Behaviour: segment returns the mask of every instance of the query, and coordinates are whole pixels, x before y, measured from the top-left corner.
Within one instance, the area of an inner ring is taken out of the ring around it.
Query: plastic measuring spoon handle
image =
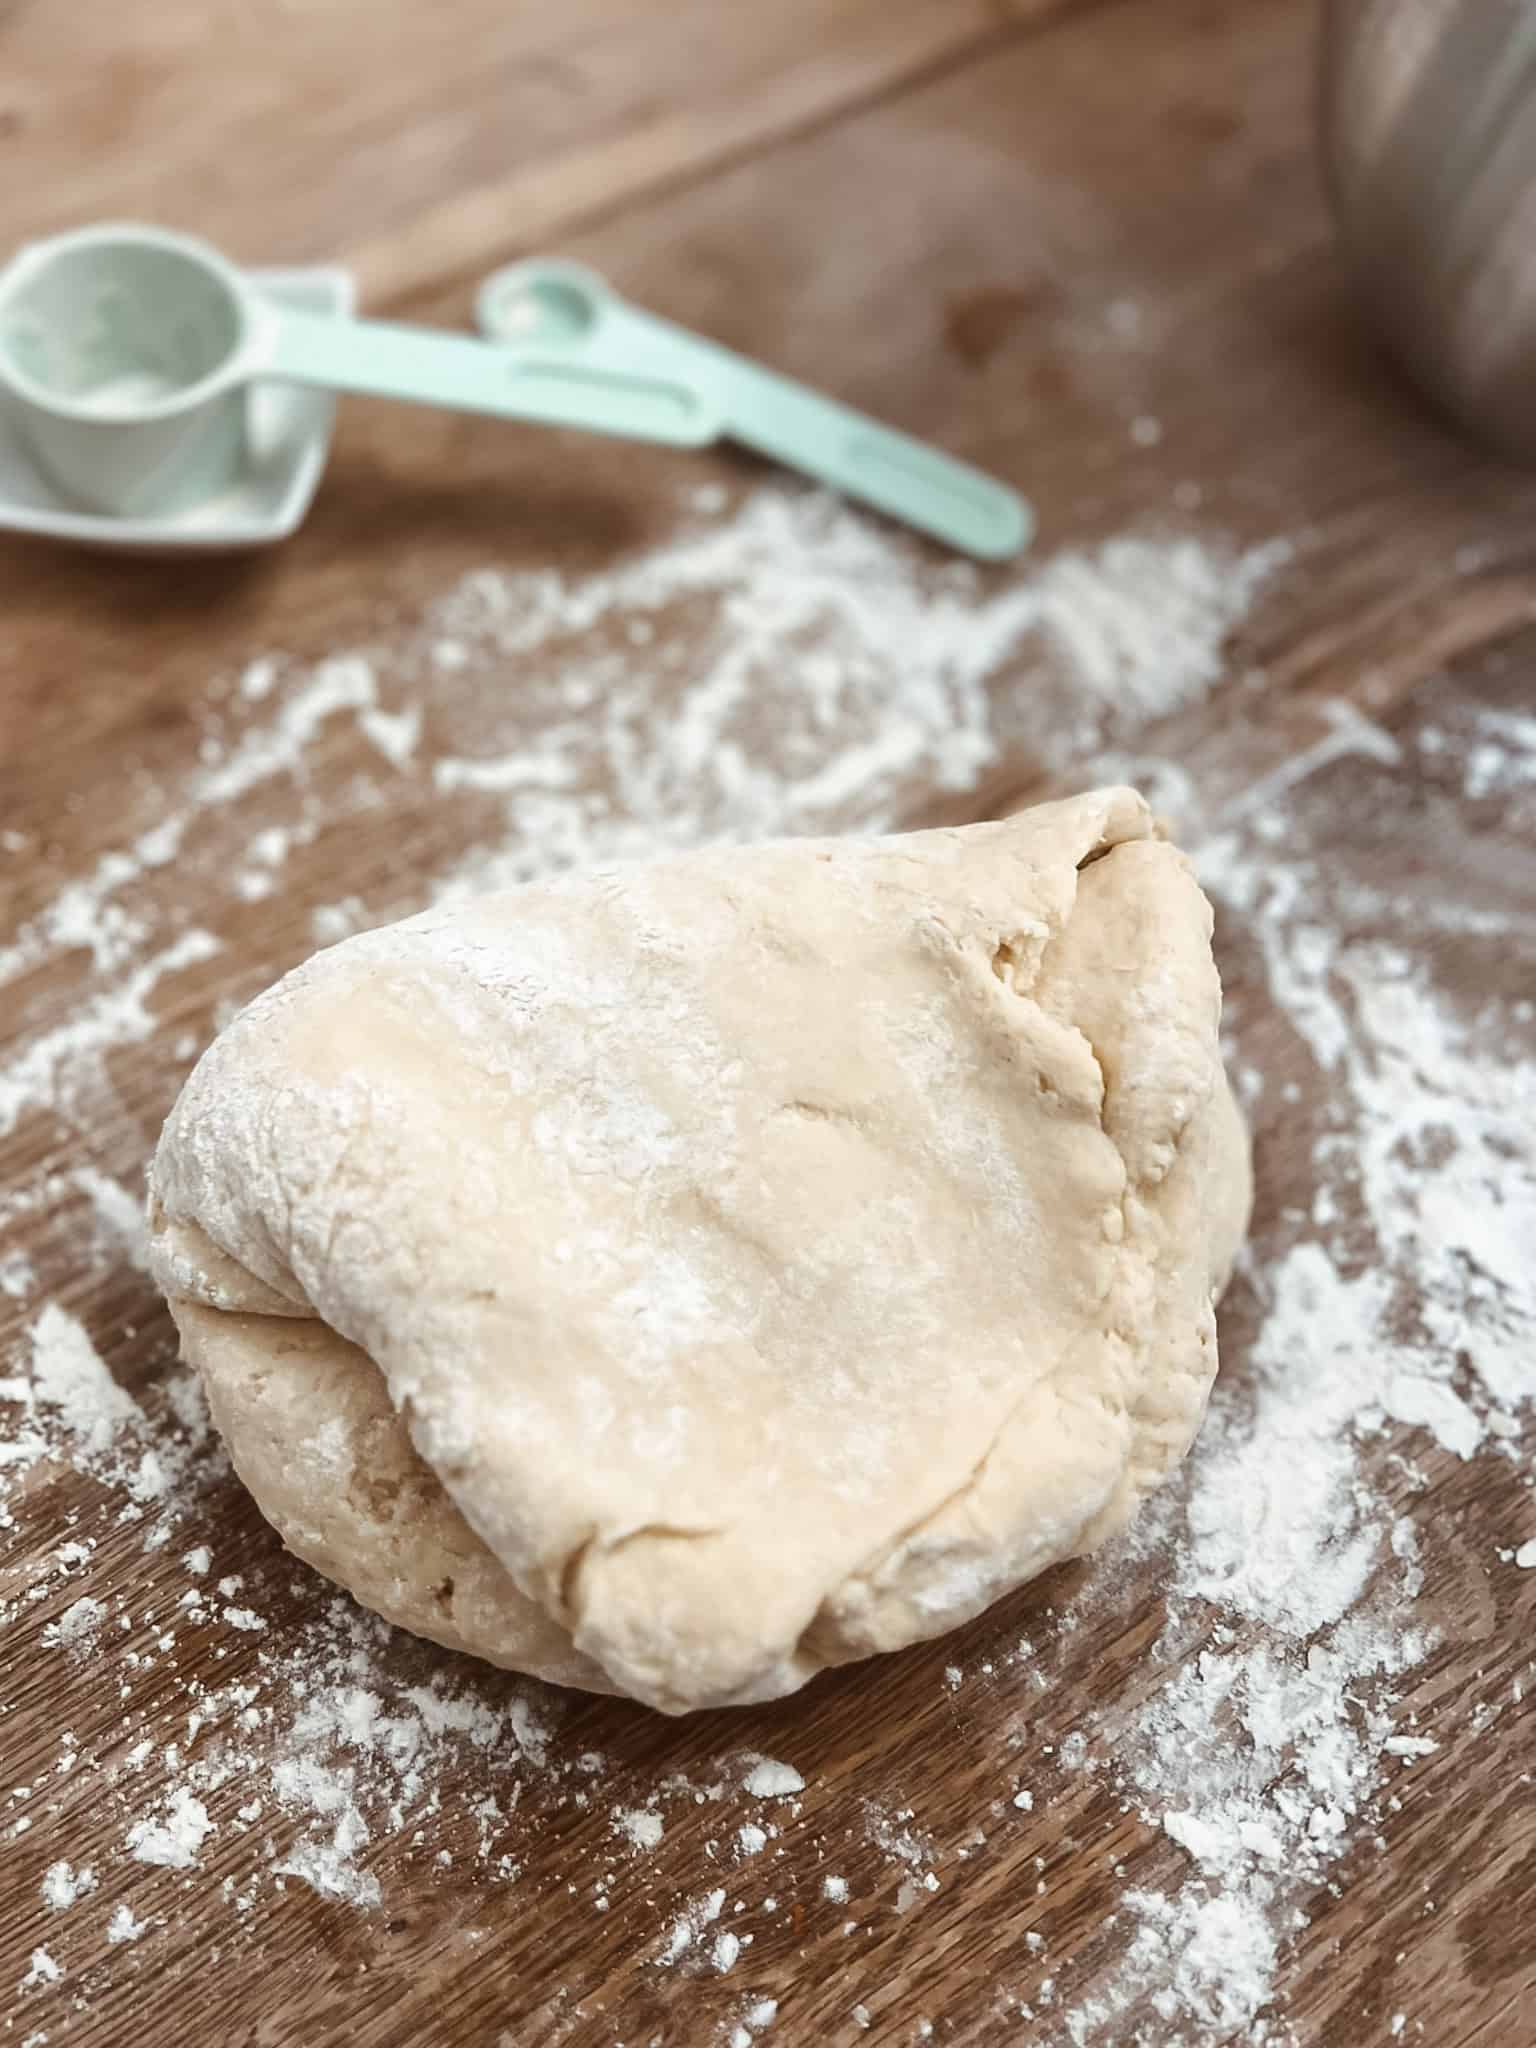
[[[728,431],[751,446],[968,553],[991,561],[1010,557],[1026,546],[1033,524],[1027,505],[1015,491],[983,472],[847,406],[742,358],[735,358],[728,390]]]
[[[592,364],[627,365],[634,371],[693,388],[721,409],[723,431],[779,461],[809,474],[968,553],[990,560],[1012,556],[1027,543],[1034,526],[1027,502],[998,479],[622,298],[598,274],[574,263],[534,260],[511,265],[484,280],[476,301],[481,330],[501,340],[515,359],[532,350]]]
[[[402,325],[284,311],[270,322],[257,373],[315,386],[685,446],[704,445],[719,433],[719,418],[690,383],[650,370],[626,371],[540,349],[514,352],[464,336]]]

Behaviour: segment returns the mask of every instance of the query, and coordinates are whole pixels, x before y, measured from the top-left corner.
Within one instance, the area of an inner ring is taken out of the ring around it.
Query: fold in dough
[[[253,1003],[205,1053],[169,1117],[151,1173],[153,1262],[239,1473],[291,1548],[394,1622],[497,1663],[673,1711],[784,1695],[821,1668],[948,1630],[1056,1560],[1084,1553],[1120,1527],[1190,1444],[1216,1367],[1213,1305],[1247,1221],[1248,1147],[1217,1053],[1220,999],[1206,899],[1135,793],[1113,788],[988,824],[890,839],[786,842],[598,871],[436,910],[323,951]]]

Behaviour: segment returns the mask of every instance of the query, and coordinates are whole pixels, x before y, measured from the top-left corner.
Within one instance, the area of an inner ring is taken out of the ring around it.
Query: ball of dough
[[[290,1547],[394,1622],[507,1666],[675,1711],[782,1696],[820,1669],[946,1631],[1055,1561],[1085,1553],[1119,1528],[1190,1444],[1217,1364],[1213,1305],[1247,1221],[1248,1146],[1220,1065],[1210,908],[1135,793],[1114,789],[1040,807],[1003,822],[888,839],[786,842],[613,868],[457,904],[349,940],[316,956],[253,1003],[204,1054],[169,1117],[151,1173],[153,1263],[240,1475]]]

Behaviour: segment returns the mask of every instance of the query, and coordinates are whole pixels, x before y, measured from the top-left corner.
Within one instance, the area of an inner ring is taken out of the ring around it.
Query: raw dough
[[[1216,1365],[1213,1305],[1247,1221],[1247,1143],[1220,1066],[1210,911],[1187,865],[1131,790],[1106,790],[981,826],[880,840],[787,842],[601,871],[438,909],[323,951],[253,1003],[205,1053],[170,1116],[151,1173],[154,1264],[240,1473],[289,1546],[394,1621],[507,1666],[678,1711],[786,1694],[821,1668],[948,1630],[1054,1561],[1086,1552],[1119,1528],[1190,1444]]]

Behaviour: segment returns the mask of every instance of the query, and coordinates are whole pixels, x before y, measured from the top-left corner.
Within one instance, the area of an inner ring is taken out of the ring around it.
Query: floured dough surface
[[[395,1621],[498,1663],[677,1710],[782,1695],[820,1668],[944,1631],[1057,1559],[1081,1554],[1118,1529],[1189,1445],[1216,1366],[1213,1304],[1247,1220],[1247,1145],[1220,1066],[1209,910],[1188,868],[1132,791],[1110,789],[989,825],[882,840],[808,841],[701,853],[461,902],[320,953],[250,1006],[203,1056],[169,1118],[152,1172],[153,1260],[239,1472],[291,1547]]]

